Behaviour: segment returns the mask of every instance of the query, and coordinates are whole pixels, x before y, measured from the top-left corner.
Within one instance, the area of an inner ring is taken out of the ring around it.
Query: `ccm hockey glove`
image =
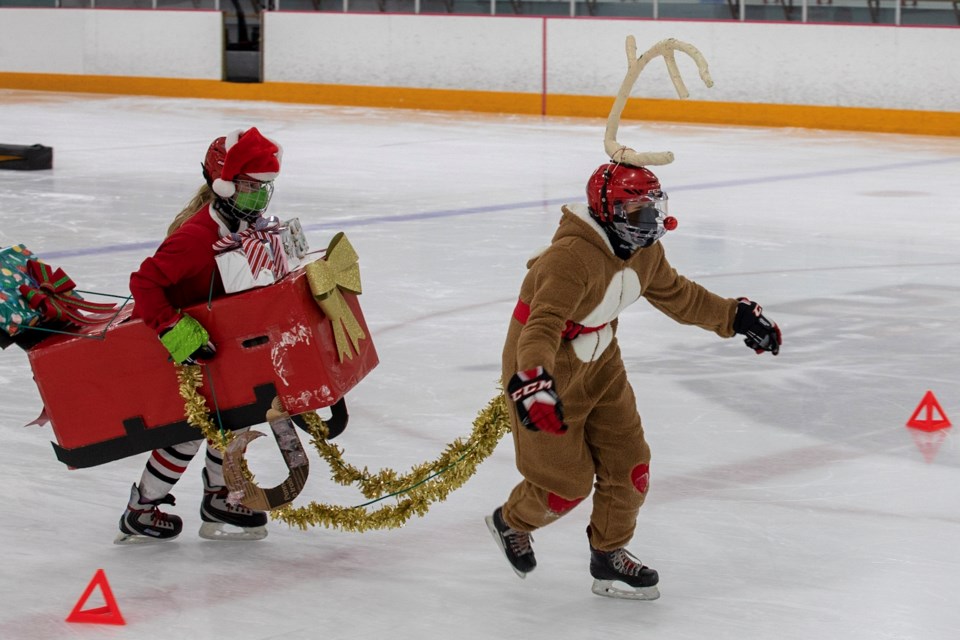
[[[744,342],[746,346],[754,350],[758,355],[767,351],[771,352],[774,356],[778,355],[780,346],[782,342],[781,330],[776,323],[771,321],[762,314],[762,309],[760,305],[746,298],[739,298],[733,325],[734,331],[739,334],[746,336]]]
[[[173,326],[161,332],[159,336],[162,343],[170,353],[173,360],[179,364],[189,365],[202,364],[212,359],[216,352],[215,345],[209,340],[209,335],[202,325],[189,315],[184,315]]]
[[[533,431],[542,431],[556,435],[561,435],[567,431],[567,427],[563,422],[562,404],[555,390],[553,378],[540,367],[518,372],[509,381],[507,389],[510,399],[515,403],[519,419],[524,427]]]

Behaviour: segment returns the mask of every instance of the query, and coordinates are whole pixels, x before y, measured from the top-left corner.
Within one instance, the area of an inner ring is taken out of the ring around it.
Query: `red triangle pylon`
[[[948,428],[952,425],[932,392],[928,390],[905,426],[914,429],[930,432]],[[925,412],[925,417],[921,419],[920,416],[921,412]],[[939,418],[934,418],[934,413],[939,414]]]
[[[107,580],[103,569],[98,569],[73,609],[66,619],[67,622],[121,625],[127,624],[121,614]],[[105,607],[100,607],[83,611],[81,610],[96,586],[100,587],[106,603]]]

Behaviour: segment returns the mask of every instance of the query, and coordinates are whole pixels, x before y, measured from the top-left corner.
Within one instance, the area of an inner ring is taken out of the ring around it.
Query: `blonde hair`
[[[171,235],[196,213],[206,205],[214,200],[215,194],[207,184],[203,184],[198,190],[191,200],[187,204],[182,211],[178,213],[168,228],[167,232],[167,236]]]

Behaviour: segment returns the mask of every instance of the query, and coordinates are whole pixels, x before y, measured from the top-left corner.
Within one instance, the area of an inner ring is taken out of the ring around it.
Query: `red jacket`
[[[171,326],[180,319],[180,308],[208,300],[211,295],[215,298],[224,294],[224,290],[214,257],[215,253],[212,246],[227,230],[207,205],[195,214],[177,230],[165,239],[152,257],[147,258],[130,278],[130,289],[135,302],[133,316],[142,319],[146,325],[159,332]]]

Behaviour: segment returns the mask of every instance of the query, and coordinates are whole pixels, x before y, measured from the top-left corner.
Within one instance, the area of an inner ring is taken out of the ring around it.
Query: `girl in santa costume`
[[[152,257],[147,258],[131,276],[130,287],[135,303],[134,315],[155,331],[175,362],[182,364],[203,364],[217,355],[205,327],[179,309],[225,294],[216,265],[214,244],[224,236],[241,232],[262,223],[273,192],[273,182],[280,170],[281,148],[253,127],[216,138],[209,147],[202,165],[205,182],[193,199],[174,220],[165,239]],[[118,544],[155,540],[171,540],[180,534],[183,525],[181,518],[161,511],[160,505],[175,503],[170,492],[202,445],[202,439],[152,451],[139,483],[132,486],[129,502],[119,524]],[[266,537],[267,514],[228,503],[220,452],[208,445],[202,474],[204,493],[201,509],[201,536],[210,539],[261,539]],[[240,530],[224,530],[225,523]]]
[[[675,321],[701,327],[725,338],[744,334],[746,345],[758,353],[778,354],[782,336],[777,325],[763,315],[760,305],[745,298],[733,299],[719,296],[677,273],[667,260],[661,238],[677,224],[667,213],[667,196],[655,174],[642,165],[669,163],[673,154],[639,154],[615,142],[619,112],[615,104],[608,133],[611,161],[597,168],[586,183],[587,203],[566,205],[550,246],[529,261],[503,349],[502,371],[515,446],[516,463],[523,479],[485,521],[516,573],[522,578],[536,567],[531,533],[570,512],[593,491],[591,516],[587,532],[594,594],[648,600],[659,597],[658,574],[624,549],[634,534],[638,512],[648,492],[650,455],[633,391],[628,380],[617,339],[618,315],[641,297]]]

